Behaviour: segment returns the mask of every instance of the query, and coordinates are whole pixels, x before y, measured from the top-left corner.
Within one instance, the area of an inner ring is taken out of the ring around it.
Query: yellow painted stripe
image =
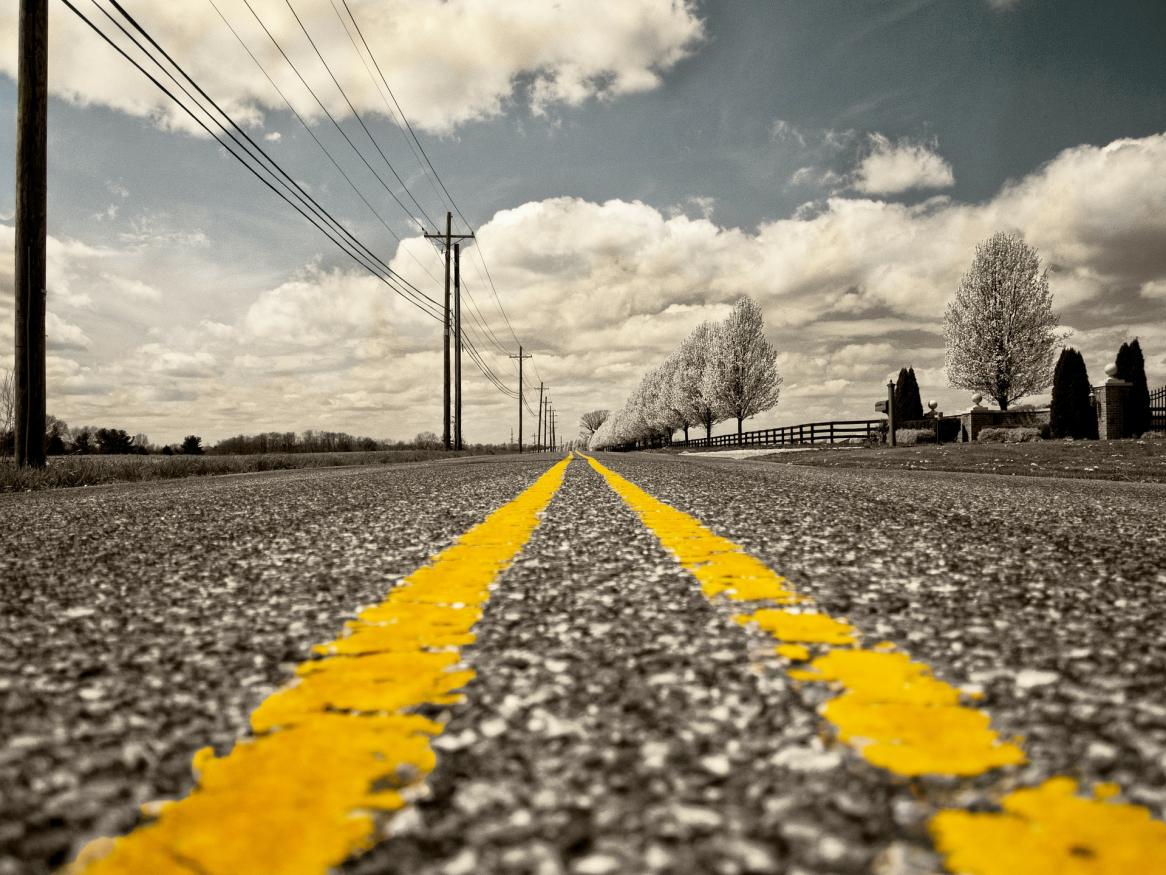
[[[841,692],[821,709],[824,717],[835,727],[840,740],[856,748],[870,763],[904,776],[931,774],[971,776],[1026,760],[1019,745],[1001,740],[991,728],[988,715],[961,702],[960,690],[932,676],[930,668],[885,643],[868,649],[859,646],[861,634],[848,623],[818,611],[785,580],[733,542],[714,534],[696,519],[670,507],[590,457],[585,457],[684,567],[697,578],[706,596],[742,601],[768,601],[772,605],[738,617],[739,622],[755,624],[778,639],[777,654],[793,663],[810,659],[812,647],[821,654],[806,668],[789,668],[789,674],[799,681],[832,683]],[[1159,871],[1166,856],[1166,824],[1152,820],[1146,809],[1109,801],[1117,789],[1107,786],[1092,799],[1078,797],[1073,779],[1053,778],[1037,788],[1012,792],[1002,800],[1003,813],[940,812],[931,822],[932,834],[951,869],[973,875],[1094,875]]]
[[[315,648],[321,657],[299,665],[294,682],[268,697],[251,715],[253,737],[241,741],[222,759],[206,748],[194,757],[198,786],[187,798],[165,805],[156,820],[121,838],[99,840],[87,846],[67,871],[89,875],[159,875],[197,872],[206,875],[297,875],[323,872],[373,843],[374,812],[399,810],[436,764],[430,742],[443,726],[410,712],[422,705],[454,703],[474,672],[460,667],[457,647],[470,643],[495,578],[511,564],[537,527],[540,516],[562,483],[570,455],[512,501],[496,511],[395,587],[383,603],[361,612],[338,639]]]

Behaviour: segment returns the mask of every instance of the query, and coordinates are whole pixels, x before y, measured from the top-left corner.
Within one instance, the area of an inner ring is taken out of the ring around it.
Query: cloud
[[[988,0],[988,4],[994,11],[1010,11],[1019,5],[1020,0]]]
[[[468,122],[500,115],[513,102],[524,100],[536,114],[558,105],[577,105],[591,98],[609,99],[658,87],[662,75],[688,54],[703,36],[703,24],[687,0],[606,0],[560,4],[530,0],[352,0],[349,4],[391,87],[415,126],[442,134]],[[260,126],[267,111],[284,108],[281,99],[250,59],[209,3],[186,3],[179,14],[170,4],[147,4],[136,10],[139,20],[240,123]],[[50,86],[54,94],[80,105],[99,104],[154,121],[163,127],[203,133],[188,117],[62,5],[52,7],[51,52],[54,59]],[[329,0],[297,0],[295,8],[360,112],[391,114]],[[227,0],[218,6],[304,116],[319,119],[322,113],[243,4]],[[286,5],[278,0],[254,0],[258,14],[319,94],[334,96],[334,86]],[[0,49],[0,72],[15,78],[16,41],[6,39]],[[0,32],[16,34],[16,3],[0,4]],[[93,16],[108,31],[114,30],[101,16]]]
[[[877,195],[896,194],[915,189],[935,189],[951,187],[954,183],[954,175],[951,166],[929,145],[902,140],[894,142],[884,135],[874,133],[869,136],[869,152],[863,157],[854,174],[853,188],[858,192]]]
[[[780,406],[755,425],[868,416],[890,373],[911,364],[921,376],[923,393],[950,412],[968,404],[967,394],[945,387],[940,329],[943,311],[978,244],[997,229],[1023,233],[1048,266],[1056,306],[1096,377],[1125,338],[1141,336],[1153,384],[1166,382],[1166,194],[1166,134],[1069,149],[981,203],[965,204],[943,196],[906,204],[867,196],[835,195],[808,209],[748,231],[719,225],[710,217],[662,211],[643,202],[562,197],[525,203],[497,213],[479,228],[477,237],[517,335],[534,356],[527,372],[546,382],[568,428],[585,409],[618,406],[646,369],[661,361],[700,320],[721,318],[743,293],[759,301],[787,383]],[[170,441],[193,431],[211,439],[242,431],[316,427],[404,438],[440,425],[441,327],[377,280],[353,271],[309,262],[293,275],[231,288],[234,306],[209,308],[187,322],[117,291],[130,277],[156,290],[172,286],[154,253],[172,247],[147,240],[123,243],[120,250],[55,240],[50,249],[58,278],[93,293],[64,298],[50,281],[50,311],[57,313],[61,379],[50,382],[53,412],[71,421],[106,421]],[[467,331],[491,369],[509,386],[516,385],[511,339],[473,252],[463,258]],[[473,440],[507,438],[515,402],[495,389],[466,358],[467,435]],[[410,238],[395,252],[392,267],[437,297],[437,285],[417,261],[438,276],[435,251],[422,239]],[[11,273],[0,266],[0,343],[11,343]],[[124,326],[118,301],[147,327],[139,340],[109,340],[109,325]],[[205,247],[187,251],[183,273],[214,277],[214,251]],[[478,325],[479,312],[497,340]]]

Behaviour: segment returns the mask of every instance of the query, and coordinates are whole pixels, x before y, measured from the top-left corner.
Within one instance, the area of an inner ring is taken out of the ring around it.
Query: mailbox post
[[[875,403],[874,408],[877,413],[881,413],[887,415],[888,419],[888,443],[891,447],[895,445],[894,432],[895,425],[894,418],[894,383],[888,383],[888,388],[889,396],[888,400],[879,401]]]

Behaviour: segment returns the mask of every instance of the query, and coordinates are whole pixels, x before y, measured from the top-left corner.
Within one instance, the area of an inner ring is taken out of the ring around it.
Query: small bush
[[[977,442],[999,442],[1018,443],[1042,440],[1041,430],[1034,428],[984,428],[977,434]]]
[[[1152,431],[1144,433],[1141,437],[1142,440],[1166,440],[1166,431]]]
[[[895,434],[896,443],[900,446],[914,446],[918,444],[929,443],[935,443],[935,433],[933,429],[896,429]]]

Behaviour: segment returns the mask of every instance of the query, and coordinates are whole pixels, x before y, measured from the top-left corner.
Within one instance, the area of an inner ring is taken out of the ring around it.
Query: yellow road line
[[[905,777],[929,774],[972,776],[1026,761],[1018,744],[1002,740],[991,728],[988,715],[962,702],[960,690],[934,677],[928,666],[884,643],[868,649],[860,646],[861,633],[845,621],[822,613],[784,579],[732,541],[714,534],[697,519],[662,502],[592,458],[584,457],[699,583],[706,596],[742,602],[768,601],[773,605],[737,617],[739,622],[756,624],[780,641],[775,652],[792,663],[808,661],[813,647],[819,654],[806,668],[793,668],[787,673],[799,681],[832,683],[841,693],[823,706],[822,715],[834,726],[840,740],[857,749],[870,763]],[[980,875],[1092,875],[1162,871],[1166,857],[1166,824],[1152,820],[1147,809],[1108,801],[1117,788],[1097,787],[1096,798],[1079,798],[1072,778],[1052,778],[1037,788],[1013,792],[1002,800],[1003,813],[940,812],[931,822],[932,835],[952,870]]]
[[[300,664],[293,683],[269,696],[250,716],[254,737],[238,742],[228,755],[217,759],[208,747],[193,759],[199,786],[186,798],[165,805],[156,820],[121,838],[100,839],[88,845],[67,871],[87,875],[191,875],[304,875],[323,872],[373,843],[376,811],[390,812],[405,806],[409,789],[418,787],[437,762],[429,742],[443,726],[410,712],[421,705],[454,703],[474,672],[460,667],[457,647],[470,643],[495,578],[510,565],[536,529],[539,517],[563,482],[570,455],[512,501],[500,508],[399,584],[380,605],[362,611],[339,638],[315,649],[323,657]]]

